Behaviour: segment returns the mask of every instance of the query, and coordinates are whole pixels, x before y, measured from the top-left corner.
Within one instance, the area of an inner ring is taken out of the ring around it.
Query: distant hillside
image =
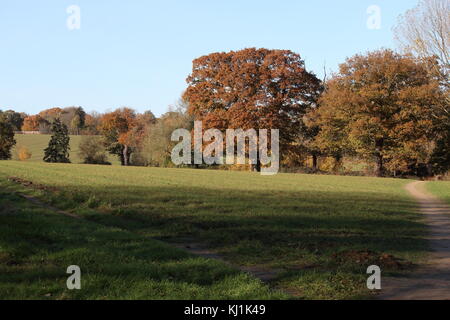
[[[27,161],[43,161],[44,150],[47,146],[50,139],[50,135],[32,135],[16,134],[15,137],[17,143],[13,151],[13,159],[18,160],[17,150],[22,146],[27,148],[31,151],[32,155],[31,159]],[[79,145],[82,136],[70,135],[70,159],[72,163],[80,163],[84,162],[80,158],[78,154],[79,150]],[[114,164],[119,164],[118,160],[113,156],[109,156],[109,161]]]

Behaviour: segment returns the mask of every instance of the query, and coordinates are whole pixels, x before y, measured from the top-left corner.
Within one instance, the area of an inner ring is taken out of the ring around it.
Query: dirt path
[[[382,280],[382,291],[379,297],[380,299],[401,300],[450,300],[450,207],[438,198],[428,193],[424,188],[425,182],[416,181],[407,185],[406,188],[409,192],[419,203],[421,212],[425,215],[426,221],[429,227],[429,234],[428,238],[432,252],[427,263],[411,276],[403,278],[390,278]]]

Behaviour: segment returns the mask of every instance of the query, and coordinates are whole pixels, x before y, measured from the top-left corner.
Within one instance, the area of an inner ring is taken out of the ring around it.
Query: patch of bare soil
[[[54,187],[50,187],[45,185],[33,183],[34,182],[30,181],[21,178],[15,177],[9,177],[8,180],[15,183],[19,184],[25,187],[32,188],[38,190],[46,191],[50,192],[54,192],[58,191],[58,189]]]
[[[379,253],[368,250],[350,250],[333,254],[333,259],[340,263],[344,263],[349,262],[357,264],[368,265],[376,265],[382,268],[387,268],[395,270],[403,270],[410,269],[413,265],[411,262],[403,260],[392,255],[384,253]]]

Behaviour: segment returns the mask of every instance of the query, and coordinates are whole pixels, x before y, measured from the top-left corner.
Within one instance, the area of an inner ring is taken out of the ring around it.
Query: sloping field
[[[67,165],[9,161],[2,161],[0,165],[0,180],[5,182],[8,177],[20,177],[23,183],[7,183],[22,191],[32,194],[58,207],[72,212],[101,225],[120,229],[137,235],[178,243],[201,243],[236,265],[256,267],[277,272],[271,286],[284,289],[296,297],[303,299],[343,299],[369,297],[372,293],[366,288],[367,266],[378,264],[385,275],[409,272],[413,263],[420,260],[428,248],[424,239],[425,229],[422,218],[416,211],[414,202],[402,187],[409,181],[360,177],[323,176],[292,174],[281,174],[269,177],[254,173],[205,170]],[[81,251],[84,245],[80,242],[78,246]],[[23,181],[33,181],[32,186]]]
[[[18,156],[17,151],[20,150],[20,147],[26,147],[32,153],[32,157],[28,161],[42,162],[44,155],[44,150],[48,145],[51,135],[46,135],[44,134],[40,135],[16,134],[15,137],[17,143],[13,150],[13,159],[18,160]],[[78,156],[79,150],[79,146],[82,136],[70,135],[70,159],[72,163],[81,163],[84,161]],[[113,156],[109,155],[109,161],[113,164],[119,164],[119,161]]]

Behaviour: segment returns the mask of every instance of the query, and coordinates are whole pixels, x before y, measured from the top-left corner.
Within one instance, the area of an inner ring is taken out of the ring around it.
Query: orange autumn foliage
[[[32,156],[31,150],[30,152],[28,149],[28,148],[22,146],[22,147],[19,148],[18,157],[20,161],[24,161],[29,160]]]
[[[43,119],[47,120],[47,121],[51,122],[60,117],[63,110],[61,108],[55,107],[57,108],[52,108],[44,110],[39,113],[39,116]]]
[[[109,145],[108,150],[112,153],[119,155],[121,158],[122,165],[129,165],[131,152],[135,142],[133,138],[133,129],[136,125],[136,112],[129,108],[122,108],[116,110],[113,112],[103,115],[99,129],[107,139],[106,140]]]
[[[38,115],[32,115],[34,116],[29,116],[24,119],[24,122],[22,126],[22,131],[38,131],[39,129],[39,125],[42,120],[42,118]]]
[[[188,112],[198,120],[202,120],[204,129],[215,128],[222,130],[230,128],[235,129],[280,129],[280,147],[285,146],[293,141],[301,131],[299,129],[302,125],[302,118],[309,109],[314,106],[322,88],[321,81],[317,79],[315,75],[305,70],[304,62],[299,55],[288,50],[274,50],[250,48],[226,53],[214,53],[194,60],[192,73],[187,79],[188,87],[183,97],[188,103]]]
[[[438,77],[430,73],[429,63],[433,60],[420,60],[410,56],[401,55],[389,50],[381,50],[362,55],[355,55],[340,66],[340,71],[327,84],[327,89],[319,101],[320,108],[310,114],[313,124],[321,129],[316,139],[316,145],[328,154],[355,152],[358,156],[376,162],[376,175],[382,175],[386,167],[390,170],[405,170],[428,162],[433,150],[433,142],[443,122],[447,121],[441,104],[445,101]]]

